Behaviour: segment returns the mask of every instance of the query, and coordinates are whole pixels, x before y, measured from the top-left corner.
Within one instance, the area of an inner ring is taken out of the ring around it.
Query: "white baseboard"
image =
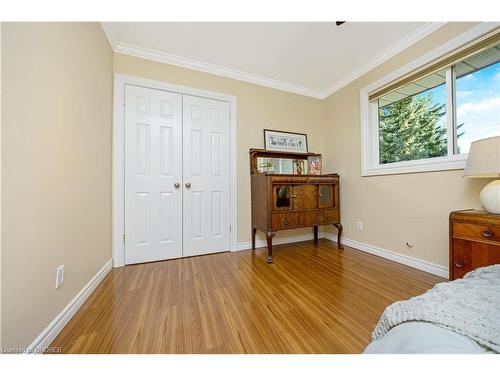
[[[448,267],[443,266],[433,263],[408,256],[361,242],[343,237],[342,242],[344,245],[387,259],[439,276],[448,278]],[[337,235],[335,234],[323,232],[322,237],[337,243]]]
[[[109,260],[72,300],[64,309],[45,329],[31,344],[27,349],[25,353],[42,353],[44,348],[49,346],[56,337],[71,319],[104,278],[112,269],[112,260]]]
[[[344,245],[387,259],[442,277],[448,278],[448,268],[437,264],[411,257],[364,243],[343,237],[342,241]],[[305,235],[289,236],[274,239],[272,243],[278,245],[309,240],[313,240],[313,234],[309,234]],[[337,235],[335,234],[320,231],[318,236],[332,241],[337,243]],[[246,242],[238,242],[237,251],[251,249],[251,241]],[[259,240],[255,242],[257,248],[264,247],[267,245],[265,240]]]

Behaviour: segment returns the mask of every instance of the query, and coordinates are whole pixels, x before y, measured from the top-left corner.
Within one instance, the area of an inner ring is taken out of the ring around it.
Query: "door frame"
[[[230,160],[229,173],[230,223],[231,227],[230,244],[230,251],[237,251],[237,132],[237,97],[209,91],[197,89],[179,85],[127,75],[114,73],[113,110],[113,132],[112,137],[113,141],[112,182],[112,229],[113,267],[120,267],[125,265],[125,226],[125,146],[124,142],[125,120],[124,110],[125,106],[125,86],[130,85],[211,99],[226,102],[230,105],[229,114],[230,118],[229,131]]]

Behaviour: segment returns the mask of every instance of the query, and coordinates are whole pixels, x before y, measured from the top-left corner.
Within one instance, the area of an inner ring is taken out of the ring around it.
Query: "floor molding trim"
[[[430,262],[408,256],[358,241],[343,237],[342,241],[344,245],[348,246],[361,251],[365,252],[409,266],[441,277],[448,278],[448,267],[443,266]],[[273,245],[280,245],[303,241],[312,240],[314,235],[312,234],[288,236],[273,239]],[[337,236],[336,234],[319,231],[319,238],[324,238],[337,243]],[[238,242],[237,251],[247,250],[251,249],[251,241],[245,242]],[[267,245],[265,240],[256,240],[256,248],[266,247]]]
[[[344,245],[365,252],[387,259],[436,275],[441,277],[448,278],[448,267],[443,266],[433,263],[412,257],[400,254],[394,252],[361,242],[343,237],[342,241]],[[323,232],[322,237],[337,243],[337,235],[335,234]]]
[[[26,350],[25,353],[43,353],[44,348],[48,347],[66,325],[104,278],[112,269],[112,260],[110,259],[71,301],[63,310],[44,330],[31,344]]]

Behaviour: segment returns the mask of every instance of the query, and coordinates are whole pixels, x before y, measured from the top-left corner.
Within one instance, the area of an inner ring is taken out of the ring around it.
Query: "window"
[[[362,109],[363,145],[363,175],[402,173],[463,168],[471,142],[488,137],[500,135],[500,33],[496,31],[472,43],[441,57],[434,57],[430,63],[414,68],[395,80],[382,79],[383,83],[378,82],[361,91]]]
[[[468,153],[471,142],[485,138],[500,135],[500,62],[498,62],[500,53],[500,46],[491,51],[491,59],[483,59],[481,55],[476,57],[481,60],[477,63],[487,65],[480,69],[471,70],[470,67],[475,66],[474,61],[466,60],[456,65],[455,70],[457,77],[455,87],[456,100],[457,134],[457,147],[456,154]],[[497,62],[491,63],[492,59]]]
[[[424,159],[443,156],[447,155],[446,87],[446,71],[442,70],[413,82],[383,96],[378,99],[379,155],[381,165],[403,161]]]

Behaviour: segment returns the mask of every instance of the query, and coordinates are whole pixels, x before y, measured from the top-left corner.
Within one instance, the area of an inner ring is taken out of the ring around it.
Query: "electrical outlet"
[[[60,287],[63,283],[64,281],[64,265],[60,265],[56,270],[56,283],[55,285],[56,289]]]
[[[356,229],[359,231],[363,231],[363,222],[359,221],[357,221],[356,224]]]

